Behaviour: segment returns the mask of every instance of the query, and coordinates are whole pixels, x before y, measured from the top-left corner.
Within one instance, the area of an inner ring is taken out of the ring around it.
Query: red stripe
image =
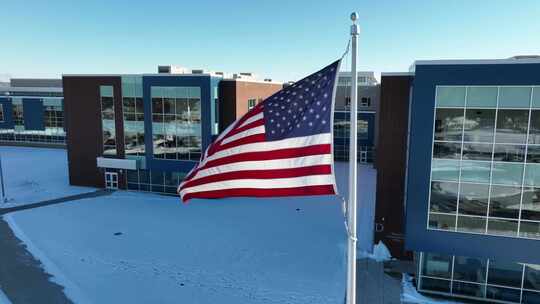
[[[331,144],[318,144],[320,145],[315,145],[303,147],[282,149],[267,151],[249,152],[232,155],[207,162],[204,166],[197,169],[200,170],[217,166],[232,163],[246,161],[258,161],[290,158],[322,154],[331,154]]]
[[[187,202],[189,199],[196,198],[212,199],[228,197],[264,197],[287,196],[299,196],[322,195],[331,195],[335,194],[333,185],[319,185],[317,186],[309,186],[290,188],[259,189],[251,188],[244,188],[228,189],[208,191],[185,194],[182,198],[183,202]]]
[[[264,119],[260,119],[252,122],[246,125],[232,130],[223,140],[229,137],[237,134],[246,130],[264,125]]]
[[[294,168],[263,170],[252,170],[236,171],[210,175],[185,183],[180,190],[191,187],[209,183],[229,180],[246,179],[271,179],[288,178],[315,175],[331,174],[331,165],[313,165],[315,166],[310,166]]]

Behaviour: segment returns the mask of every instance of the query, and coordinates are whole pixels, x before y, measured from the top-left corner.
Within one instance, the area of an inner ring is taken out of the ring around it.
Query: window
[[[153,157],[158,159],[181,160],[191,160],[196,161],[200,159],[202,142],[201,123],[201,91],[199,87],[164,87],[152,86],[151,91],[152,133],[153,147]]]
[[[346,98],[345,96],[345,108],[348,109],[350,108],[351,104],[351,98],[347,96]]]
[[[142,96],[142,77],[138,76],[122,76],[122,92],[123,96],[122,100],[123,112],[124,136],[125,154],[127,155],[144,156],[145,155],[144,108]]]
[[[13,122],[16,129],[19,128],[24,129],[24,113],[22,99],[18,98],[13,98],[12,104]]]
[[[436,86],[432,161],[431,166],[431,181],[427,228],[460,232],[540,239],[540,214],[539,210],[540,182],[540,110],[535,108],[540,106],[535,97],[538,87],[525,86]],[[467,286],[458,286],[464,293],[472,290]]]
[[[4,115],[3,104],[0,104],[0,122],[4,122]]]
[[[362,96],[360,105],[363,107],[370,107],[371,105],[371,98],[369,97],[363,97]]]
[[[103,156],[114,156],[117,154],[116,149],[115,126],[114,99],[113,88],[112,86],[100,86],[100,101],[101,107],[102,129],[103,151]]]
[[[249,111],[255,107],[256,103],[256,99],[248,99],[248,111]]]

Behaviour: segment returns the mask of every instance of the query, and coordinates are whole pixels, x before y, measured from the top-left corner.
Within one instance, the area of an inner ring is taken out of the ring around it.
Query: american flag
[[[184,202],[192,198],[255,197],[316,195],[336,194],[336,189],[333,168],[332,137],[333,109],[336,78],[340,62],[339,60],[317,72],[277,92],[257,105],[242,117],[232,124],[208,147],[197,166],[192,169],[178,188],[178,192]]]

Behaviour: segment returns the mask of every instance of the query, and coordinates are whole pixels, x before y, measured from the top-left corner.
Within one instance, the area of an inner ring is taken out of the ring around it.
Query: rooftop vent
[[[539,59],[540,57],[540,55],[518,55],[508,58],[511,59],[520,60],[525,59]]]

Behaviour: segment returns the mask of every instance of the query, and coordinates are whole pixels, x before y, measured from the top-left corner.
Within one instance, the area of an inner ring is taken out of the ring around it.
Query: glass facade
[[[186,160],[199,161],[201,154],[201,143],[202,139],[201,126],[201,91],[199,87],[167,87],[151,86],[151,92],[153,157],[157,159],[180,160]]]
[[[540,101],[540,88],[528,86],[437,86],[433,142],[428,229],[527,238],[540,239]]]
[[[419,264],[417,282],[418,290],[422,292],[458,297],[476,300],[481,300],[492,303],[540,303],[540,265],[513,263],[487,259],[483,259],[430,253],[419,253],[417,257]]]
[[[101,112],[102,130],[103,152],[103,156],[117,156],[116,143],[115,120],[114,105],[114,101],[113,86],[100,86],[100,96]]]
[[[16,142],[23,143],[36,143],[65,144],[65,135],[63,109],[63,100],[60,98],[37,98],[31,102],[43,102],[43,130],[33,130],[25,127],[24,118],[24,109],[22,97],[11,97],[11,107],[13,123],[13,127],[6,129],[0,129],[0,141]],[[5,112],[7,109],[2,108]]]
[[[348,161],[349,157],[350,125],[350,112],[335,112],[339,115],[334,115],[334,124],[333,128],[334,144],[334,160]],[[357,153],[358,161],[371,163],[373,160],[373,144],[364,144],[369,141],[370,124],[368,120],[362,118],[359,112],[357,122],[357,134],[358,144]]]
[[[169,172],[145,170],[127,170],[127,186],[128,190],[133,190],[149,192],[166,193],[176,195],[176,190],[181,181],[183,180],[187,173],[177,172]]]
[[[121,82],[122,86],[123,123],[124,127],[124,143],[126,156],[145,156],[145,147],[144,114],[142,84],[142,76],[122,76]]]

